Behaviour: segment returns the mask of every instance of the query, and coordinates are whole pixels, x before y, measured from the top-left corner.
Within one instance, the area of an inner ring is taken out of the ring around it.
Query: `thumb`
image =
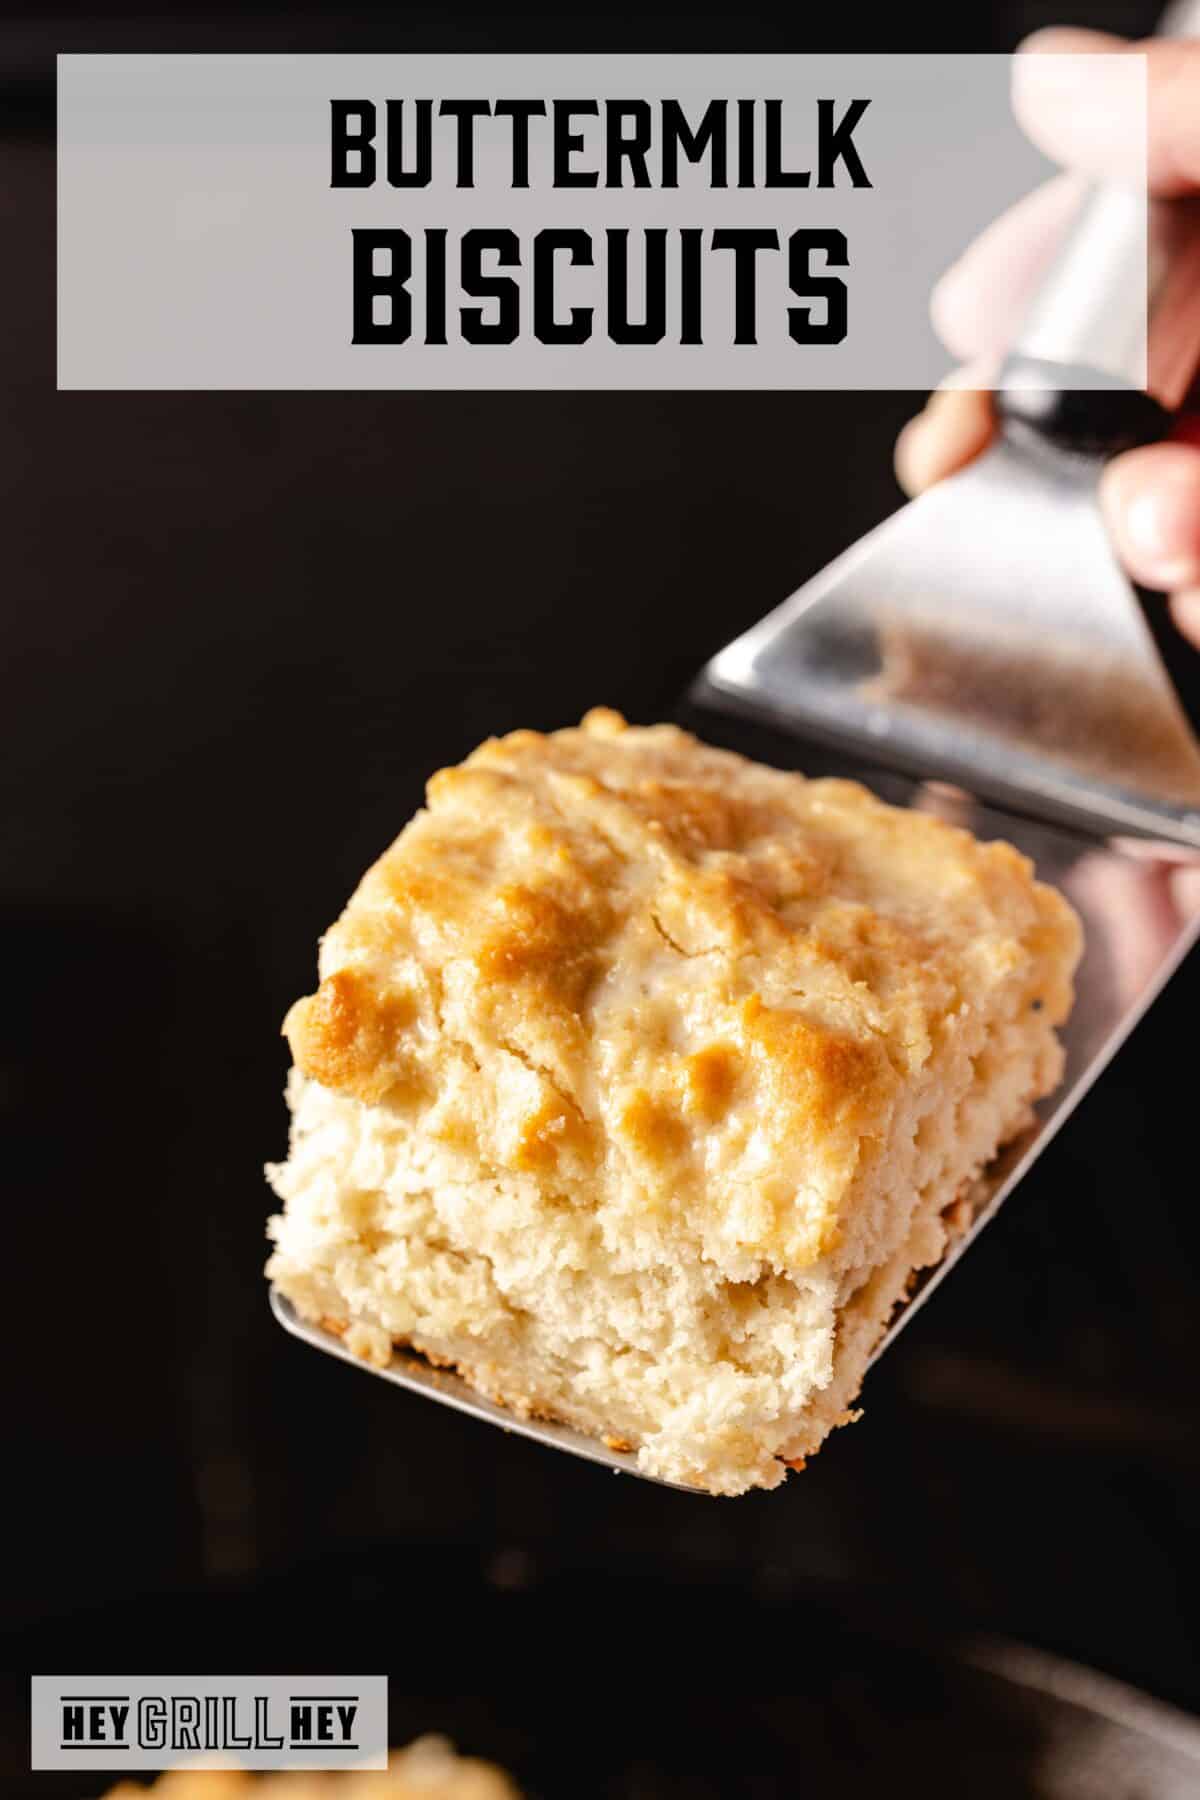
[[[1019,121],[1029,137],[1055,162],[1101,179],[1117,178],[1137,168],[1143,150],[1140,107],[1131,105],[1136,92],[1122,68],[1108,59],[1136,55],[1146,60],[1146,171],[1149,190],[1167,198],[1200,191],[1200,39],[1155,39],[1134,43],[1104,33],[1053,27],[1036,33],[1022,44],[1014,64],[1013,102]]]

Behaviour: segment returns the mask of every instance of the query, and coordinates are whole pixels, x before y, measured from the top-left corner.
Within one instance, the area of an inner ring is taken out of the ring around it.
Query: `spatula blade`
[[[1003,439],[970,467],[902,509],[715,658],[699,680],[697,699],[770,719],[790,731],[868,752],[888,766],[960,780],[970,791],[1096,829],[1144,831],[1200,846],[1200,753],[1127,578],[1114,557],[1094,496],[1101,463],[1089,457],[1047,457]]]

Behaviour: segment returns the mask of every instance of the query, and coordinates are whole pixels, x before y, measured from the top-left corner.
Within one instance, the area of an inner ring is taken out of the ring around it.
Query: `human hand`
[[[995,222],[940,281],[930,302],[935,326],[946,345],[965,364],[902,431],[896,446],[896,473],[907,493],[917,494],[971,460],[988,444],[994,429],[993,395],[979,384],[984,373],[995,368],[1081,194],[1081,175],[1055,177]],[[1182,413],[1168,441],[1129,450],[1106,465],[1099,488],[1102,507],[1117,553],[1135,581],[1168,595],[1178,627],[1200,648],[1200,411]],[[1131,49],[1123,39],[1089,31],[1054,29],[1037,33],[1022,46],[1021,55],[1037,60],[1037,69],[1017,67],[1013,99],[1024,130],[1056,161],[1087,178],[1109,175],[1120,146],[1114,146],[1102,104],[1079,89],[1078,64],[1044,62],[1045,53],[1106,53]],[[1200,195],[1200,42],[1164,39],[1133,46],[1147,56],[1149,124],[1147,169],[1151,192],[1168,197]]]

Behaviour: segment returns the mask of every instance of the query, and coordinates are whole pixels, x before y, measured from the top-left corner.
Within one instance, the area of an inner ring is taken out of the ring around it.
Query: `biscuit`
[[[283,1203],[267,1273],[305,1318],[338,1326],[352,1349],[383,1364],[396,1344],[413,1347],[519,1412],[548,1416],[633,1447],[645,1472],[727,1495],[776,1484],[848,1416],[871,1353],[915,1270],[941,1257],[954,1203],[1062,1074],[1056,1028],[1068,1015],[1082,938],[1074,912],[1015,849],[877,799],[858,783],[783,773],[709,747],[670,725],[634,729],[602,709],[576,729],[493,739],[429,783],[427,805],[369,872],[322,946],[318,992],[293,1006],[284,1025],[293,1051],[291,1155],[267,1174]]]
[[[118,1784],[104,1800],[145,1800],[149,1792],[158,1800],[521,1800],[509,1778],[488,1762],[459,1756],[445,1739],[427,1735],[403,1750],[390,1751],[387,1771],[353,1770],[332,1773],[293,1770],[254,1775],[246,1772],[184,1767],[162,1774],[149,1790],[131,1781]]]

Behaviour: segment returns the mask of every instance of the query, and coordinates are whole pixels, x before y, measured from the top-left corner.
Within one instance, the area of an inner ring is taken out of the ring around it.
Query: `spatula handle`
[[[1001,415],[1063,446],[1091,453],[1111,452],[1163,436],[1200,368],[1200,201],[1151,201],[1147,215],[1142,197],[1115,186],[1092,187],[1030,306],[1001,373],[998,403]],[[1200,36],[1200,0],[1186,0],[1168,9],[1159,28],[1163,35]]]

